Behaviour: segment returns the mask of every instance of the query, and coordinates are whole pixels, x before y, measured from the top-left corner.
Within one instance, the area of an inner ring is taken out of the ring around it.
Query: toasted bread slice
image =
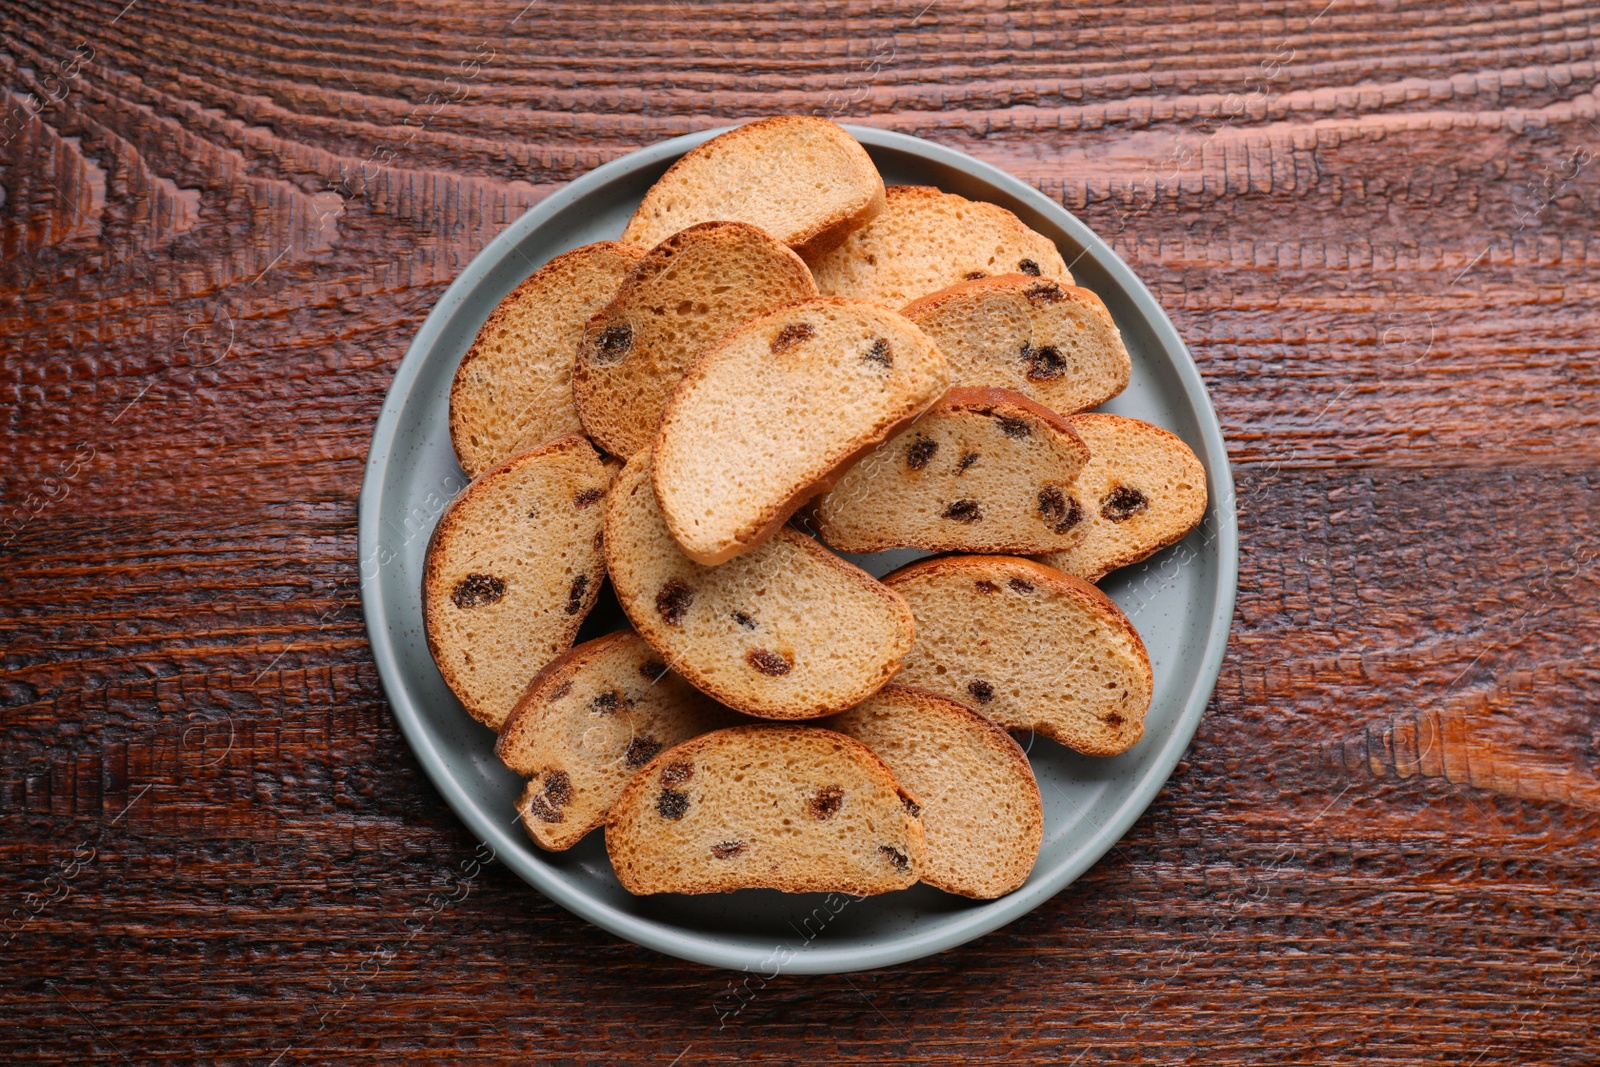
[[[917,799],[926,839],[926,854],[920,880],[949,892],[980,899],[1001,897],[1021,887],[1034,867],[1042,841],[1043,813],[1038,786],[1025,753],[1006,732],[984,716],[960,704],[921,689],[891,684],[858,706],[819,724],[861,741],[886,762],[899,783]]]
[[[815,297],[816,289],[805,264],[792,251],[752,225],[710,221],[674,234],[649,251],[635,266],[612,300],[589,320],[573,366],[573,394],[583,426],[598,445],[609,452],[626,458],[647,445],[656,431],[662,410],[687,371],[715,341],[748,320],[790,302]]]
[[[748,323],[718,345],[687,374],[663,416],[654,447],[655,488],[667,526],[691,559],[711,566],[759,545],[799,507],[860,458],[936,402],[948,387],[944,358],[922,333],[896,313],[860,301],[814,300],[790,305]]]
[[[476,476],[515,453],[582,430],[570,389],[573,361],[587,320],[609,302],[645,249],[612,242],[600,242],[569,251],[552,259],[512,291],[490,315],[455,373],[450,395],[450,434],[459,462],[470,478]]]
[[[634,894],[724,892],[746,888],[770,888],[790,892],[837,892],[866,895],[907,888],[922,874],[924,856],[924,828],[913,813],[917,800],[901,788],[886,765],[863,744],[835,732],[808,727],[757,725],[720,730],[697,737],[657,756],[624,790],[607,819],[606,846],[621,885]]]
[[[1073,280],[1061,254],[1049,239],[1025,226],[1012,212],[993,204],[973,201],[926,186],[889,186],[884,210],[827,255],[809,260],[822,295],[860,299],[898,309],[914,300],[966,280],[1016,272],[1067,285]]]
[[[755,224],[808,259],[828,251],[882,210],[885,195],[882,180],[864,148],[839,126],[826,120],[807,116],[781,116],[753,122],[718,136],[687,153],[650,188],[623,233],[623,241],[650,246],[687,227],[705,221],[732,220]]]
[[[568,849],[601,824],[627,782],[657,754],[697,735],[736,724],[743,718],[717,704],[669,670],[654,651],[632,630],[622,630],[578,645],[551,662],[535,678],[501,730],[495,753],[513,770],[530,779],[518,805],[524,826],[538,845],[551,851]]]
[[[957,284],[912,302],[902,312],[933,338],[951,365],[954,384],[997,387],[1019,392],[1065,416],[1102,404],[1125,389],[1131,374],[1131,360],[1111,315],[1097,295],[1085,289],[1016,273]]]
[[[570,646],[597,596],[605,573],[600,541],[605,509],[602,503],[614,474],[584,437],[572,435],[509,458],[474,480],[441,516],[429,543],[421,592],[428,645],[445,680],[472,717],[498,730],[535,674]]]
[[[1035,731],[1088,755],[1107,756],[1123,753],[1140,739],[1153,688],[1150,661],[1139,635],[1122,611],[1094,586],[1034,561],[1006,556],[952,556],[916,562],[888,576],[884,582],[906,597],[916,617],[917,639],[898,679],[904,684],[924,688],[971,706],[1011,731]]]
[[[1072,483],[1089,458],[1089,451],[1063,418],[1020,395],[1005,390],[957,388],[905,430],[850,469],[827,494],[814,501],[804,523],[833,548],[843,552],[866,553],[896,548],[989,553],[1038,553],[1045,544],[1066,548],[1076,540],[1081,516],[1067,505]]]
[[[698,565],[684,555],[664,525],[651,484],[649,452],[635,455],[624,468],[607,504],[605,557],[618,600],[637,631],[675,671],[728,706],[756,717],[805,720],[843,710],[873,693],[891,678],[913,638],[912,616],[903,601],[870,576],[793,529],[785,528],[756,550],[715,568]]]
[[[1164,429],[1139,420],[1109,414],[1089,413],[1068,420],[1090,448],[1091,458],[1072,488],[1072,502],[1085,516],[1081,538],[1067,548],[1042,557],[1043,562],[1093,583],[1115,569],[1135,563],[1185,536],[1203,517],[1208,499],[1205,472],[1197,457],[1180,438]]]

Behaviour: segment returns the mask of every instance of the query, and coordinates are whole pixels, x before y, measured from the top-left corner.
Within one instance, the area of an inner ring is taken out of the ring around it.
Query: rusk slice
[[[1093,585],[1036,562],[1007,556],[954,556],[916,562],[890,575],[883,581],[905,597],[916,618],[916,645],[906,658],[899,682],[924,688],[971,706],[1011,731],[1033,730],[1088,755],[1109,756],[1124,752],[1140,739],[1154,684],[1149,659],[1139,635],[1123,612]]]
[[[704,567],[685,557],[663,522],[651,484],[649,452],[634,456],[622,471],[608,503],[605,534],[606,561],[619,602],[640,635],[660,653],[666,663],[700,689],[737,710],[767,719],[808,719],[843,710],[875,692],[893,676],[914,635],[911,615],[904,602],[872,577],[793,529],[784,528],[759,548],[718,567]]]
[[[865,553],[905,547],[934,551],[1034,553],[1068,547],[1076,540],[1082,513],[1069,505],[1072,482],[1089,459],[1089,450],[1062,417],[1020,395],[1005,390],[957,388],[905,430],[850,469],[807,513],[806,523],[830,546],[842,552]]]
[[[828,730],[791,726],[743,726],[704,734],[656,757],[624,790],[607,820],[606,847],[619,880],[630,893],[712,893],[747,888],[770,888],[790,892],[844,892],[861,896],[910,887],[923,872],[925,833],[914,811],[917,800],[902,790],[885,763],[858,741]]]
[[[1099,297],[1086,289],[1016,273],[961,283],[912,302],[902,311],[934,340],[951,365],[954,384],[999,387],[1017,391],[1064,415],[1086,410],[1116,396],[1128,385],[1131,361],[1115,322]]]
[[[1141,561],[1163,547],[1181,539],[1202,519],[1207,503],[1206,475],[1198,459],[1182,440],[1165,429],[1137,420],[1109,414],[1089,413],[1067,420],[1090,447],[1091,457],[1072,490],[1074,504],[1086,515],[1081,537],[1071,546],[1042,558],[1049,565],[1095,583],[1112,570]]]
[[[807,268],[795,253],[759,229],[739,222],[708,222],[674,234],[650,250],[635,266],[612,300],[588,321],[572,370],[575,404],[587,433],[606,451],[626,458],[647,445],[654,434],[663,409],[685,373],[713,343],[748,320],[787,303],[816,296],[816,288]]]
[[[960,704],[921,689],[891,684],[858,706],[820,724],[861,741],[886,762],[899,783],[917,799],[926,839],[926,857],[920,873],[923,882],[959,895],[983,899],[1001,897],[1021,887],[1034,867],[1042,841],[1043,815],[1039,790],[1030,765],[1020,746],[996,723]]]
[[[573,360],[588,319],[610,301],[644,249],[613,242],[601,242],[576,249],[552,259],[510,293],[491,314],[456,371],[450,394],[450,431],[457,457],[469,477],[475,477],[516,452],[583,430],[570,390]]]
[[[501,730],[495,753],[513,770],[530,779],[518,804],[525,828],[541,848],[566,850],[602,823],[627,782],[658,753],[708,731],[733,725],[741,718],[711,700],[672,672],[637,634],[625,629],[576,646],[545,667],[535,678]]]
[[[883,209],[884,185],[865,149],[840,127],[826,120],[807,116],[781,116],[753,122],[716,137],[686,154],[650,188],[625,230],[622,240],[649,246],[696,223],[718,220],[743,221],[759,227],[808,258],[828,251]]]
[[[827,255],[810,261],[818,285],[824,295],[856,298],[895,308],[962,281],[1015,272],[1068,285],[1073,278],[1055,245],[1004,208],[923,186],[889,186],[884,210]]]
[[[603,501],[614,474],[584,437],[572,435],[516,455],[481,475],[446,509],[434,531],[427,552],[422,593],[425,628],[429,647],[444,679],[472,716],[498,730],[536,673],[570,646],[597,596],[605,573],[600,542],[605,510]]]
[[[722,562],[759,545],[808,499],[822,491],[856,461],[932,405],[947,389],[947,370],[942,356],[923,334],[897,313],[858,301],[818,300],[790,305],[748,323],[718,345],[687,374],[664,414],[654,446],[655,489],[668,527],[690,558],[707,565]]]

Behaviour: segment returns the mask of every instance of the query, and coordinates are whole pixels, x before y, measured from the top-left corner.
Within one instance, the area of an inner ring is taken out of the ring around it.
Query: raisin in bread
[[[1198,459],[1182,440],[1165,429],[1137,420],[1109,414],[1091,413],[1072,417],[1069,422],[1090,447],[1091,457],[1072,490],[1073,505],[1084,513],[1082,536],[1070,547],[1042,557],[1044,563],[1094,583],[1112,570],[1141,561],[1161,548],[1180,540],[1201,520],[1207,505],[1206,475]]]
[[[472,478],[517,452],[583,430],[572,398],[571,379],[574,357],[588,319],[609,302],[645,249],[612,242],[602,242],[575,249],[551,260],[511,292],[490,315],[455,373],[450,395],[450,427],[452,443],[463,470]]]
[[[960,283],[915,301],[902,310],[936,342],[950,363],[954,384],[999,387],[1017,391],[1064,415],[1086,410],[1118,395],[1130,381],[1131,361],[1116,325],[1101,299],[1087,289],[1017,274]]]
[[[926,853],[920,880],[955,894],[982,899],[998,898],[1020,888],[1034,867],[1042,841],[1043,813],[1038,786],[1025,753],[1006,732],[984,716],[960,704],[924,690],[891,684],[858,706],[819,724],[862,742],[887,764],[899,783],[917,799],[926,839]]]
[[[669,529],[690,558],[708,565],[725,561],[760,544],[800,506],[858,460],[937,401],[948,385],[944,358],[922,333],[895,312],[861,302],[823,299],[793,304],[745,324],[713,349],[686,376],[665,412],[653,447],[656,494]]]
[[[747,320],[785,304],[817,295],[806,265],[792,251],[757,228],[738,222],[709,222],[674,234],[642,256],[613,298],[587,324],[573,364],[573,394],[584,428],[600,447],[624,458],[646,446],[656,431],[661,412],[687,370],[715,342]]]
[[[508,767],[529,779],[518,805],[525,828],[540,847],[554,851],[569,848],[602,823],[628,781],[657,754],[697,735],[736,724],[742,717],[720,706],[670,671],[657,655],[633,630],[622,630],[576,646],[545,667],[532,682],[500,732],[496,753]]]
[[[1094,586],[1035,561],[1005,556],[951,556],[913,563],[883,580],[906,598],[916,618],[916,643],[899,676],[901,684],[922,687],[973,707],[1009,730],[1038,732],[1087,755],[1108,756],[1124,752],[1140,739],[1153,688],[1150,661],[1137,631],[1119,608]]]
[[[1081,514],[1069,505],[1072,482],[1089,459],[1089,450],[1062,417],[1020,395],[1005,390],[957,388],[904,431],[858,463],[809,508],[804,521],[825,543],[842,552],[867,553],[902,547],[934,551],[1038,553],[1045,544],[1066,548],[1077,539]]]
[[[422,594],[426,639],[442,676],[472,717],[498,730],[536,672],[570,646],[597,596],[605,573],[600,540],[605,511],[603,501],[614,474],[584,437],[572,435],[509,458],[474,480],[440,517],[427,549]]]
[[[629,783],[612,809],[606,825],[606,846],[621,885],[634,894],[724,892],[746,888],[770,888],[790,892],[843,892],[865,896],[909,887],[922,875],[925,833],[914,811],[917,800],[902,790],[887,766],[863,744],[835,732],[808,727],[758,725],[720,730],[694,738],[659,756]]]
[[[885,195],[882,180],[864,148],[834,122],[808,116],[781,116],[753,122],[723,134],[689,151],[650,188],[626,228],[622,240],[650,246],[696,223],[718,220],[744,221],[759,227],[807,258],[826,252],[882,210]]]
[[[1070,285],[1071,274],[1055,245],[1004,208],[922,186],[895,186],[888,188],[884,210],[827,255],[810,261],[818,285],[824,295],[856,298],[895,308],[964,280],[1015,272]]]
[[[903,601],[870,576],[797,531],[784,527],[761,547],[718,567],[704,567],[685,556],[664,525],[651,484],[649,452],[633,456],[619,476],[608,503],[605,533],[606,561],[618,600],[636,630],[675,671],[728,706],[754,716],[777,719],[810,719],[845,709],[873,693],[892,677],[913,638],[912,618]]]

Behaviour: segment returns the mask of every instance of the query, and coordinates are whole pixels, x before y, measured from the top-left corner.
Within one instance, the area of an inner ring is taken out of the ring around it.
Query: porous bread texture
[[[442,515],[429,542],[421,591],[427,644],[444,679],[472,717],[498,730],[535,674],[570,645],[598,595],[604,572],[600,540],[605,510],[603,501],[614,474],[584,437],[571,435],[509,458],[473,481]]]
[[[614,242],[598,242],[556,256],[513,290],[490,315],[455,373],[450,395],[450,435],[460,465],[473,478],[516,452],[583,430],[570,389],[573,361],[587,321],[610,300],[645,249]]]
[[[623,630],[577,645],[549,664],[536,676],[502,728],[495,752],[508,767],[529,779],[517,806],[525,829],[540,847],[550,850],[566,850],[602,823],[627,782],[656,755],[694,736],[738,723],[742,718],[701,693],[667,668],[655,651],[631,630]]]
[[[825,489],[850,466],[937,401],[947,388],[947,366],[936,348],[920,331],[897,313],[858,301],[821,299],[792,304],[745,324],[715,347],[684,378],[662,418],[654,446],[654,485],[668,527],[689,558],[711,566],[761,545],[804,502]]]
[[[1126,751],[1139,741],[1154,687],[1149,658],[1136,630],[1120,609],[1093,585],[1034,561],[1008,556],[951,556],[913,563],[883,580],[906,598],[916,618],[916,645],[906,656],[899,682],[929,690],[970,706],[1011,731],[1034,731],[1085,754],[1108,757]]]
[[[965,280],[1015,272],[1070,285],[1071,274],[1055,245],[1004,208],[923,186],[889,186],[884,209],[870,223],[850,235],[833,252],[809,262],[822,295],[855,298],[898,309],[919,298]]]
[[[1081,537],[1070,547],[1042,557],[1042,562],[1094,583],[1115,569],[1141,561],[1187,534],[1202,519],[1208,501],[1205,470],[1188,446],[1171,432],[1140,420],[1092,412],[1068,420],[1090,448],[1091,458],[1074,485],[1073,496],[1086,517]]]
[[[739,222],[707,222],[668,236],[639,260],[612,299],[588,321],[573,364],[572,391],[583,426],[600,448],[626,458],[646,446],[654,435],[663,409],[687,370],[719,339],[750,319],[787,303],[816,296],[816,287],[802,259],[758,228]]]
[[[954,385],[998,387],[1020,392],[1064,416],[1089,409],[1115,397],[1128,385],[1132,365],[1119,331],[1101,299],[1088,289],[1018,274],[1011,274],[957,284],[912,302],[902,311],[934,340],[951,365]]]
[[[891,684],[863,703],[820,724],[862,742],[887,764],[899,783],[917,799],[926,840],[926,856],[919,875],[924,883],[967,897],[991,900],[1014,891],[1026,881],[1036,862],[1042,841],[1043,813],[1038,786],[1025,753],[1007,733],[990,720],[960,704],[924,690]]]
[[[700,566],[685,556],[664,525],[651,484],[649,451],[633,456],[619,476],[608,503],[605,534],[606,561],[619,602],[638,633],[661,654],[666,663],[701,690],[743,713],[770,719],[811,719],[842,710],[874,693],[893,676],[914,635],[911,614],[903,601],[866,573],[840,559],[812,539],[786,527],[754,551],[716,567]]]
[[[780,116],[752,122],[721,135],[688,152],[651,187],[625,229],[622,240],[649,246],[695,223],[718,220],[743,221],[759,227],[807,258],[825,253],[883,209],[885,193],[883,183],[865,149],[837,124],[810,116]]]
[[[746,888],[770,888],[790,892],[845,892],[860,896],[908,888],[924,870],[924,836],[921,822],[912,812],[917,800],[902,790],[886,765],[865,746],[836,732],[809,727],[758,725],[720,730],[692,739],[657,757],[624,790],[607,820],[606,846],[620,883],[632,893],[714,893]]]
[[[956,388],[909,427],[852,467],[828,493],[811,503],[804,524],[837,551],[866,554],[895,548],[968,552],[1033,553],[1069,547],[1077,538],[1082,515],[1069,506],[1071,485],[1089,458],[1089,450],[1061,417],[1017,393],[996,389]]]

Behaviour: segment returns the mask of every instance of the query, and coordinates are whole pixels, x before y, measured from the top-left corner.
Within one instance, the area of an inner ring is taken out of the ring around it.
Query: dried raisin
[[[595,339],[594,346],[593,362],[605,364],[617,362],[624,358],[634,344],[634,332],[632,326],[627,324],[606,326]]]
[[[976,500],[964,499],[950,503],[941,513],[941,518],[965,524],[972,524],[982,520],[982,512],[979,504]]]
[[[658,592],[655,601],[657,611],[668,625],[680,626],[694,598],[694,591],[687,583],[675,578],[665,583]]]
[[[825,820],[830,818],[842,808],[843,792],[842,787],[836,784],[823,787],[808,803],[808,808],[812,816],[819,820]]]
[[[450,598],[458,608],[468,609],[496,602],[504,596],[507,584],[503,579],[483,573],[474,572],[468,574],[456,584]]]
[[[757,648],[746,652],[745,661],[752,667],[763,674],[776,677],[788,674],[792,669],[792,661],[770,650]]]
[[[774,354],[778,354],[796,346],[814,335],[814,329],[809,323],[799,322],[785,325],[777,334],[770,343],[770,351]]]
[[[575,615],[582,609],[584,597],[588,590],[589,578],[587,574],[579,574],[573,578],[569,591],[568,599],[565,609],[566,614]]]
[[[1100,516],[1110,521],[1120,523],[1147,509],[1149,501],[1142,491],[1124,486],[1118,486],[1101,499]]]

